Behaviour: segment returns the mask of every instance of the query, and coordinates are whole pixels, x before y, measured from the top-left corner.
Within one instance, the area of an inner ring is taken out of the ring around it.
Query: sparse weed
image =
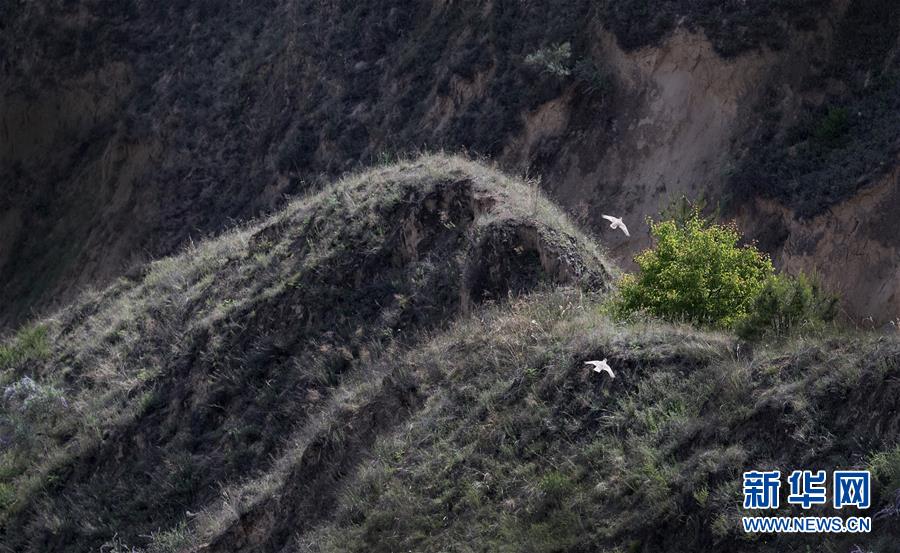
[[[99,547],[99,553],[145,553],[144,550],[127,544],[116,534],[109,540]]]

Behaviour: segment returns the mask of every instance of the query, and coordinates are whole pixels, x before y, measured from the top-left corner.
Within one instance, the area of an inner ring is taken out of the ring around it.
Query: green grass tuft
[[[49,355],[50,347],[48,340],[48,328],[44,325],[35,325],[21,329],[6,345],[0,345],[0,370],[13,368],[31,360],[40,360],[45,358]]]

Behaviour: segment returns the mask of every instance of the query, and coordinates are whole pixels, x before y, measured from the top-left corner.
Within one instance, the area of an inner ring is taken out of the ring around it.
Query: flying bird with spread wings
[[[602,217],[607,220],[611,222],[610,228],[615,229],[621,229],[624,234],[628,237],[630,237],[630,234],[626,226],[621,218],[619,218],[604,214]]]
[[[584,364],[593,366],[593,371],[599,373],[607,373],[610,377],[614,379],[615,375],[613,371],[607,362],[606,357],[601,361],[588,361]]]

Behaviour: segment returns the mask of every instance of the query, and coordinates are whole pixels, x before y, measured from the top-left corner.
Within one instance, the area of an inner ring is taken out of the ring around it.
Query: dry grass
[[[0,497],[3,501],[2,541],[9,550],[38,551],[115,546],[174,552],[209,544],[212,551],[227,551],[236,543],[267,550],[338,551],[804,551],[807,546],[849,551],[850,541],[801,538],[749,542],[738,530],[740,473],[748,467],[871,466],[876,476],[876,506],[889,502],[898,481],[896,397],[900,367],[900,342],[894,337],[844,333],[804,336],[751,350],[731,336],[646,320],[618,322],[608,318],[602,295],[585,283],[610,277],[599,250],[528,184],[463,159],[432,154],[345,178],[332,188],[296,201],[268,221],[257,221],[153,264],[104,291],[88,294],[73,306],[6,344],[5,383],[29,375],[64,392],[69,410],[40,427],[42,439],[0,459]],[[520,223],[537,230],[545,246],[585,272],[565,286],[543,281],[520,293],[488,298],[463,313],[460,297],[466,266],[484,236]],[[607,357],[618,375],[614,381],[589,371],[582,362]],[[891,551],[892,536],[888,528],[865,538],[872,551]],[[398,257],[411,240],[402,233],[418,220],[421,249]]]
[[[481,242],[515,240],[519,226],[536,229],[539,247],[564,258],[574,275],[569,284],[607,286],[609,271],[599,251],[544,198],[529,193],[528,185],[461,158],[431,155],[353,175],[318,193],[297,200],[275,216],[241,226],[213,240],[187,246],[179,255],[154,261],[103,291],[86,292],[78,302],[15,338],[0,350],[4,383],[26,376],[64,391],[67,409],[40,429],[41,440],[4,458],[2,534],[24,549],[42,549],[47,535],[58,535],[79,547],[102,543],[117,533],[125,544],[141,543],[140,536],[175,528],[186,510],[198,510],[217,494],[219,483],[248,481],[253,497],[266,497],[281,471],[272,459],[296,450],[303,441],[295,432],[318,438],[320,425],[334,424],[330,405],[341,405],[345,417],[356,407],[341,404],[357,378],[363,388],[380,386],[373,375],[363,370],[388,352],[417,342],[422,334],[446,324],[460,312],[463,296],[477,302],[483,298],[464,291],[479,260]],[[171,541],[184,532],[162,533],[157,541]],[[149,508],[156,514],[148,519],[138,513]],[[410,245],[409,231],[420,240]]]
[[[280,470],[224,494],[200,520],[196,540],[206,542],[228,533],[239,515],[245,525],[296,500],[292,491],[314,434],[328,434],[330,444],[349,443],[350,439],[328,426],[338,412],[357,409],[382,392],[385,375],[402,374],[414,381],[423,405],[398,426],[384,430],[352,472],[339,482],[336,504],[321,522],[298,533],[290,543],[299,551],[457,551],[474,542],[491,551],[569,551],[675,547],[679,550],[794,551],[814,543],[835,551],[849,550],[848,540],[815,538],[749,542],[739,530],[740,474],[750,466],[871,466],[880,476],[875,493],[886,502],[892,497],[900,470],[892,444],[897,438],[890,423],[879,424],[880,433],[867,430],[872,412],[895,422],[889,406],[900,367],[900,342],[864,334],[805,338],[753,353],[742,353],[732,336],[657,323],[617,323],[604,316],[602,304],[576,291],[559,290],[536,294],[504,306],[485,309],[399,354],[385,358],[371,366],[376,378],[346,386],[317,425],[308,427],[276,463]],[[614,382],[589,372],[581,362],[596,357],[609,357],[619,376]],[[892,551],[890,532],[883,530],[866,539],[874,551]],[[869,409],[846,409],[845,402],[873,396]],[[268,533],[261,539],[277,547],[285,544]]]

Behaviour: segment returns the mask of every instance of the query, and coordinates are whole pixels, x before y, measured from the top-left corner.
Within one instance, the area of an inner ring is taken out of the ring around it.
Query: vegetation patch
[[[816,17],[830,4],[825,0],[762,0],[755,2],[707,0],[694,1],[676,0],[649,1],[645,0],[604,0],[598,4],[603,20],[616,34],[621,44],[629,49],[655,44],[678,25],[705,32],[719,53],[727,57],[737,55],[748,50],[765,46],[776,49],[785,46],[792,32],[798,29],[812,29],[817,24]]]
[[[7,343],[0,345],[0,371],[4,371],[32,360],[39,360],[45,358],[49,353],[49,343],[47,338],[48,328],[43,325],[36,325],[22,329],[11,339]],[[0,373],[0,382],[6,380],[6,373]]]
[[[897,541],[895,505],[900,345],[898,338],[845,332],[795,333],[765,347],[746,348],[730,334],[655,320],[618,320],[607,316],[605,304],[614,272],[597,247],[530,185],[464,159],[433,155],[355,174],[268,217],[138,269],[105,290],[88,294],[47,323],[41,355],[21,355],[5,370],[14,376],[4,400],[0,431],[5,439],[14,414],[39,441],[4,448],[0,457],[0,542],[15,551],[122,550],[158,553],[260,551],[366,552],[467,550],[473,543],[492,551],[752,551],[756,553],[815,550],[848,551],[855,545],[885,552]],[[807,467],[871,467],[874,475],[873,504],[886,522],[864,537],[781,536],[749,541],[739,527],[741,474],[750,466],[786,470]],[[694,236],[723,255],[736,245],[727,228],[665,228],[674,236]],[[592,373],[584,361],[607,358],[617,378]],[[776,305],[794,306],[794,293],[775,288]],[[759,257],[744,253],[733,259],[765,268]]]
[[[850,3],[835,40],[833,57],[815,67],[801,88],[800,93],[810,93],[811,98],[803,102],[796,117],[788,121],[775,102],[768,104],[754,143],[731,178],[736,202],[758,195],[779,200],[802,217],[812,217],[849,198],[861,188],[877,181],[878,177],[893,166],[900,148],[895,130],[900,124],[900,59],[895,52],[900,30],[900,5],[890,0],[858,0]],[[818,96],[821,90],[829,91],[823,100]],[[774,91],[767,101],[771,101],[780,95]]]
[[[695,210],[683,224],[673,220],[650,222],[652,235],[656,242],[655,246],[638,255],[635,260],[641,270],[637,276],[626,275],[620,284],[620,297],[617,309],[625,313],[641,311],[669,320],[689,322],[701,326],[732,328],[736,322],[746,316],[754,300],[775,272],[769,258],[751,246],[740,246],[741,234],[736,228],[707,222]]]
[[[620,318],[642,313],[676,322],[687,322],[696,326],[733,330],[742,338],[756,341],[765,338],[783,338],[795,331],[815,332],[823,330],[836,316],[837,297],[825,291],[817,278],[801,274],[796,277],[776,273],[768,256],[758,251],[754,244],[741,244],[743,238],[735,226],[718,224],[701,214],[704,202],[693,204],[684,198],[667,208],[660,222],[649,221],[655,244],[635,258],[640,273],[623,275],[616,296],[609,303],[611,312]]]
[[[837,312],[837,297],[825,291],[817,278],[801,274],[796,277],[784,275],[775,275],[766,280],[765,286],[759,291],[747,313],[736,325],[736,333],[745,339],[757,340],[765,336],[783,336],[801,329],[808,332],[822,330],[823,326],[834,320]]]
[[[599,249],[538,192],[538,188],[461,158],[431,155],[354,175],[296,202],[279,213],[140,268],[102,292],[89,293],[47,323],[24,330],[3,345],[5,391],[0,416],[2,467],[0,474],[0,541],[18,550],[94,549],[109,541],[141,546],[151,534],[155,544],[179,542],[187,509],[196,512],[218,495],[219,485],[273,470],[271,460],[290,448],[293,434],[310,428],[348,381],[367,380],[376,360],[390,357],[456,318],[487,303],[500,305],[536,289],[564,284],[594,295],[610,288],[612,271]],[[398,376],[382,400],[371,404],[371,415],[385,424],[417,405],[414,394],[397,404],[393,390],[406,389]],[[361,449],[379,428],[360,434],[337,426],[320,438],[326,445],[348,438],[347,449]]]
[[[312,552],[453,550],[474,542],[493,551],[714,550],[767,552],[852,549],[855,543],[874,551],[889,551],[896,536],[891,517],[866,536],[770,536],[765,540],[750,540],[740,528],[741,474],[748,467],[762,466],[790,470],[797,466],[877,467],[875,509],[893,505],[896,484],[893,448],[895,412],[890,411],[900,350],[897,340],[846,334],[816,339],[799,338],[756,353],[741,353],[731,337],[658,323],[618,323],[607,318],[594,300],[582,301],[577,293],[549,292],[530,296],[461,321],[390,362],[424,401],[405,423],[381,435],[355,469],[336,483],[337,494],[331,514],[310,525],[308,510],[268,523],[277,506],[299,503],[310,489],[295,484],[310,475],[296,456],[290,460],[272,501],[230,504],[240,518],[211,516],[198,523],[198,543],[213,538],[213,551],[227,551],[239,536],[253,535],[259,546]],[[606,356],[616,369],[617,379],[597,379],[582,361]],[[379,389],[354,388],[347,401],[358,406]],[[292,539],[276,528],[302,528]],[[783,509],[778,514],[799,517],[809,513]],[[880,423],[875,430],[869,425],[874,412]]]

